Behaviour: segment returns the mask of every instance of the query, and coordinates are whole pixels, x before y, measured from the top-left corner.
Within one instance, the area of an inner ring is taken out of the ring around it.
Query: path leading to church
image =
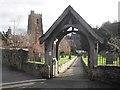
[[[81,59],[79,56],[75,61],[71,66],[71,67],[67,69],[64,73],[60,73],[58,77],[57,75],[57,79],[62,79],[65,80],[63,79],[68,80],[74,80],[85,79],[83,80],[87,79],[88,81],[88,77],[87,74],[84,69],[82,64]]]

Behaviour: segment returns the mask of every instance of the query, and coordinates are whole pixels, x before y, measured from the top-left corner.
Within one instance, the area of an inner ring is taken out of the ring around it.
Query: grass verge
[[[71,59],[70,60],[68,55],[66,56],[63,58],[62,59],[60,55],[59,65],[61,65],[67,62],[75,57],[74,55],[71,55]]]
[[[98,54],[98,64],[96,65],[101,66],[120,66],[120,61],[118,57],[117,59],[113,61],[113,64],[106,64],[106,58],[101,56],[102,55]],[[88,66],[88,56],[82,56],[82,58],[85,64]]]

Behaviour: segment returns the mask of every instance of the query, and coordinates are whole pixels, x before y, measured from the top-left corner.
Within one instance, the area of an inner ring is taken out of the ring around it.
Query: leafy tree
[[[103,44],[99,43],[99,51],[106,50],[104,51],[110,50],[110,45],[109,47],[108,42],[112,36],[112,34],[106,30],[102,28],[97,28],[99,29],[95,28],[93,30],[102,38],[103,38],[104,41]]]

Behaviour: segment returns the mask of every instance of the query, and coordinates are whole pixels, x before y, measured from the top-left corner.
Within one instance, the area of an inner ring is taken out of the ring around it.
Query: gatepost
[[[53,76],[56,76],[58,74],[58,70],[57,67],[58,69],[57,60],[56,58],[53,58]]]

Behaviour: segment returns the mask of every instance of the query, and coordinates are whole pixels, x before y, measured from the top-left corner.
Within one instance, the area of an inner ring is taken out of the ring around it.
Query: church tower
[[[39,60],[40,57],[44,56],[44,45],[39,43],[39,36],[40,38],[43,34],[43,30],[42,19],[42,14],[35,14],[34,11],[31,11],[30,15],[28,17],[28,29],[27,33],[29,37],[29,41],[30,45],[29,50],[29,56],[30,60]]]
[[[35,14],[34,11],[31,11],[31,12],[28,18],[28,29],[27,34],[29,35],[30,39],[30,44],[33,44],[38,42],[38,40],[37,39],[43,35],[43,31],[42,18],[42,14]]]

